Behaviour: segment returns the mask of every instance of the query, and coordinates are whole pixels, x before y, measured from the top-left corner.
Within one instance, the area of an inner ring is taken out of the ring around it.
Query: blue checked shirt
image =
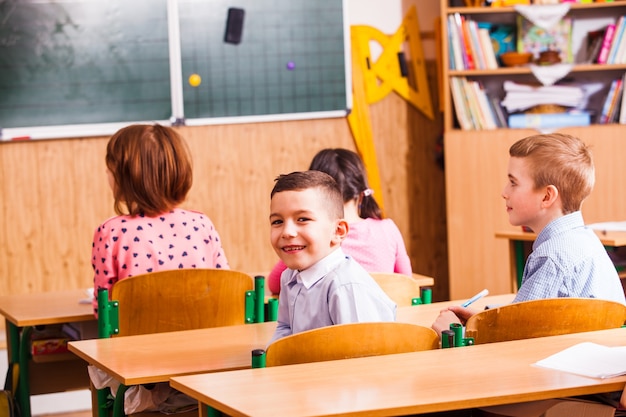
[[[614,265],[596,234],[590,229],[585,227],[581,212],[577,211],[556,219],[547,225],[538,235],[532,247],[533,251],[528,258],[524,269],[521,287],[513,302],[518,302],[536,299],[566,297],[596,298],[616,301],[625,304],[624,291]]]

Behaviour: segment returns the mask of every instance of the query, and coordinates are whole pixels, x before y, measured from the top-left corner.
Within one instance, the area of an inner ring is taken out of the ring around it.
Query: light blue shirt
[[[590,229],[585,227],[581,212],[577,211],[554,220],[547,225],[538,235],[532,247],[533,251],[528,258],[524,269],[521,287],[513,302],[547,298],[569,297],[596,298],[615,301],[625,304],[624,291],[614,265],[596,234]]]
[[[364,268],[339,248],[304,271],[286,269],[281,276],[281,290],[279,300],[279,307],[276,331],[270,343],[282,337],[308,330],[336,324],[362,322],[372,322],[395,321],[396,305],[384,292]]]

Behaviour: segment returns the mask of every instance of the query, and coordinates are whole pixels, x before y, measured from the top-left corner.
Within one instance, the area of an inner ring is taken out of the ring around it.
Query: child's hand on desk
[[[464,325],[469,317],[476,313],[475,311],[471,309],[458,306],[451,306],[446,309],[442,310],[437,318],[431,327],[438,333],[441,338],[442,331],[450,329],[450,324],[454,323],[458,323]]]
[[[458,306],[451,306],[446,309],[454,313],[460,320],[463,325],[465,325],[468,319],[472,316],[477,313],[477,311],[466,307]]]

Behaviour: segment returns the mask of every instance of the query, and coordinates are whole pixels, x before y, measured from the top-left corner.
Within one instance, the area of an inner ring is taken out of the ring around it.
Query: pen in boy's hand
[[[462,307],[467,307],[476,301],[484,296],[488,295],[489,291],[486,289],[485,289],[480,292],[462,304]]]

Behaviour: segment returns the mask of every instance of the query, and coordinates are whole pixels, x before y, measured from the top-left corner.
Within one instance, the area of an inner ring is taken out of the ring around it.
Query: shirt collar
[[[559,217],[548,224],[538,235],[533,245],[533,249],[545,241],[559,234],[563,231],[581,227],[585,227],[581,211],[576,211],[560,217]]]
[[[301,282],[305,288],[309,289],[317,282],[337,266],[346,256],[340,247],[323,258],[308,268],[301,271],[291,270],[291,276],[288,281],[288,284],[294,282]]]

